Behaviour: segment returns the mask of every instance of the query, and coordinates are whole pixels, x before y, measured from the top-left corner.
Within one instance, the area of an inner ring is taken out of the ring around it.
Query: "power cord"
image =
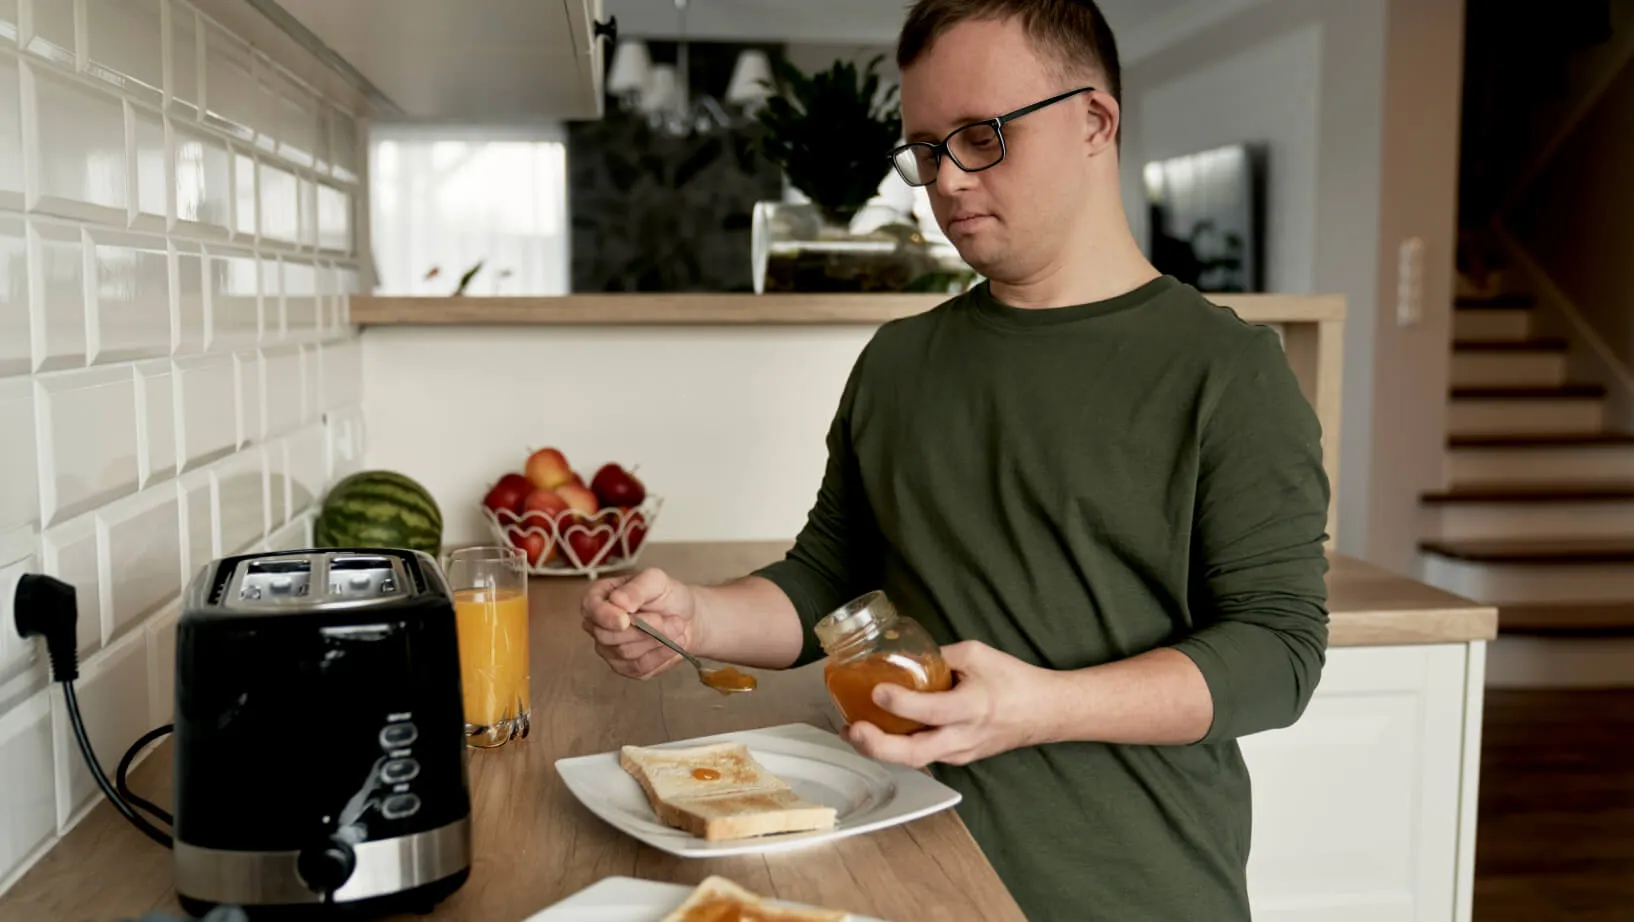
[[[22,637],[42,636],[45,640],[53,681],[62,684],[67,712],[77,743],[98,787],[119,812],[149,838],[167,848],[173,847],[172,837],[152,824],[130,805],[134,802],[168,824],[171,816],[146,800],[132,795],[130,802],[110,782],[96,758],[84,726],[73,682],[78,678],[77,647],[77,605],[74,586],[48,576],[26,573],[20,579],[15,592],[15,627]],[[149,733],[127,752],[119,767],[120,789],[124,789],[125,774],[130,762],[142,746],[169,731],[169,726]]]
[[[174,825],[172,814],[133,792],[127,786],[127,773],[136,755],[149,744],[173,732],[174,724],[166,724],[148,732],[131,745],[121,760],[117,768],[115,778],[115,787],[119,794],[134,807],[141,809],[167,825]]]

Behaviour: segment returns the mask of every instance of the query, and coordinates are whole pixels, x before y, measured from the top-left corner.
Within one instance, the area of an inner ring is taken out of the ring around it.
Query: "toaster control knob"
[[[351,876],[355,867],[355,855],[349,844],[331,839],[302,851],[297,858],[297,871],[305,885],[315,893],[328,894],[339,890]]]
[[[384,818],[390,820],[401,819],[412,815],[420,810],[421,804],[420,798],[412,793],[391,796],[384,801],[381,808],[381,813]]]
[[[379,740],[382,748],[389,750],[410,746],[417,738],[417,728],[411,723],[397,723],[386,726],[379,735]]]

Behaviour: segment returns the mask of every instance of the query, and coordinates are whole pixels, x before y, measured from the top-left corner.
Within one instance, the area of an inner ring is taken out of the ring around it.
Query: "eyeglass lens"
[[[946,139],[947,152],[959,167],[966,171],[975,171],[995,165],[1002,156],[1003,146],[997,129],[992,123],[984,122],[964,126]],[[938,167],[937,151],[930,144],[913,144],[898,152],[893,160],[904,181],[914,185],[922,185],[935,181]]]

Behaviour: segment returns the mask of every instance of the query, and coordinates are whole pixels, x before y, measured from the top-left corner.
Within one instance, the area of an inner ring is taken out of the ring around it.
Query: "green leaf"
[[[458,286],[453,295],[462,295],[470,283],[483,266],[484,261],[479,261],[464,273],[459,281]]]
[[[827,69],[808,76],[779,55],[771,62],[777,88],[757,117],[765,130],[758,147],[762,155],[780,167],[791,182],[832,217],[846,218],[873,197],[891,167],[886,156],[902,135],[897,86],[884,87],[876,69],[885,56],[879,54],[860,69],[852,62],[837,60]]]

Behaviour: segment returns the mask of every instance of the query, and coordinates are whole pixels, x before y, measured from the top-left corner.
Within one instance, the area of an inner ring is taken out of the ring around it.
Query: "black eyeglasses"
[[[1068,91],[999,116],[959,127],[949,134],[940,142],[911,142],[893,149],[889,156],[899,175],[911,186],[923,186],[935,182],[941,159],[945,154],[962,170],[971,173],[987,169],[1002,161],[1006,150],[1002,127],[1006,123],[1081,93],[1094,92],[1094,88],[1088,86]]]

